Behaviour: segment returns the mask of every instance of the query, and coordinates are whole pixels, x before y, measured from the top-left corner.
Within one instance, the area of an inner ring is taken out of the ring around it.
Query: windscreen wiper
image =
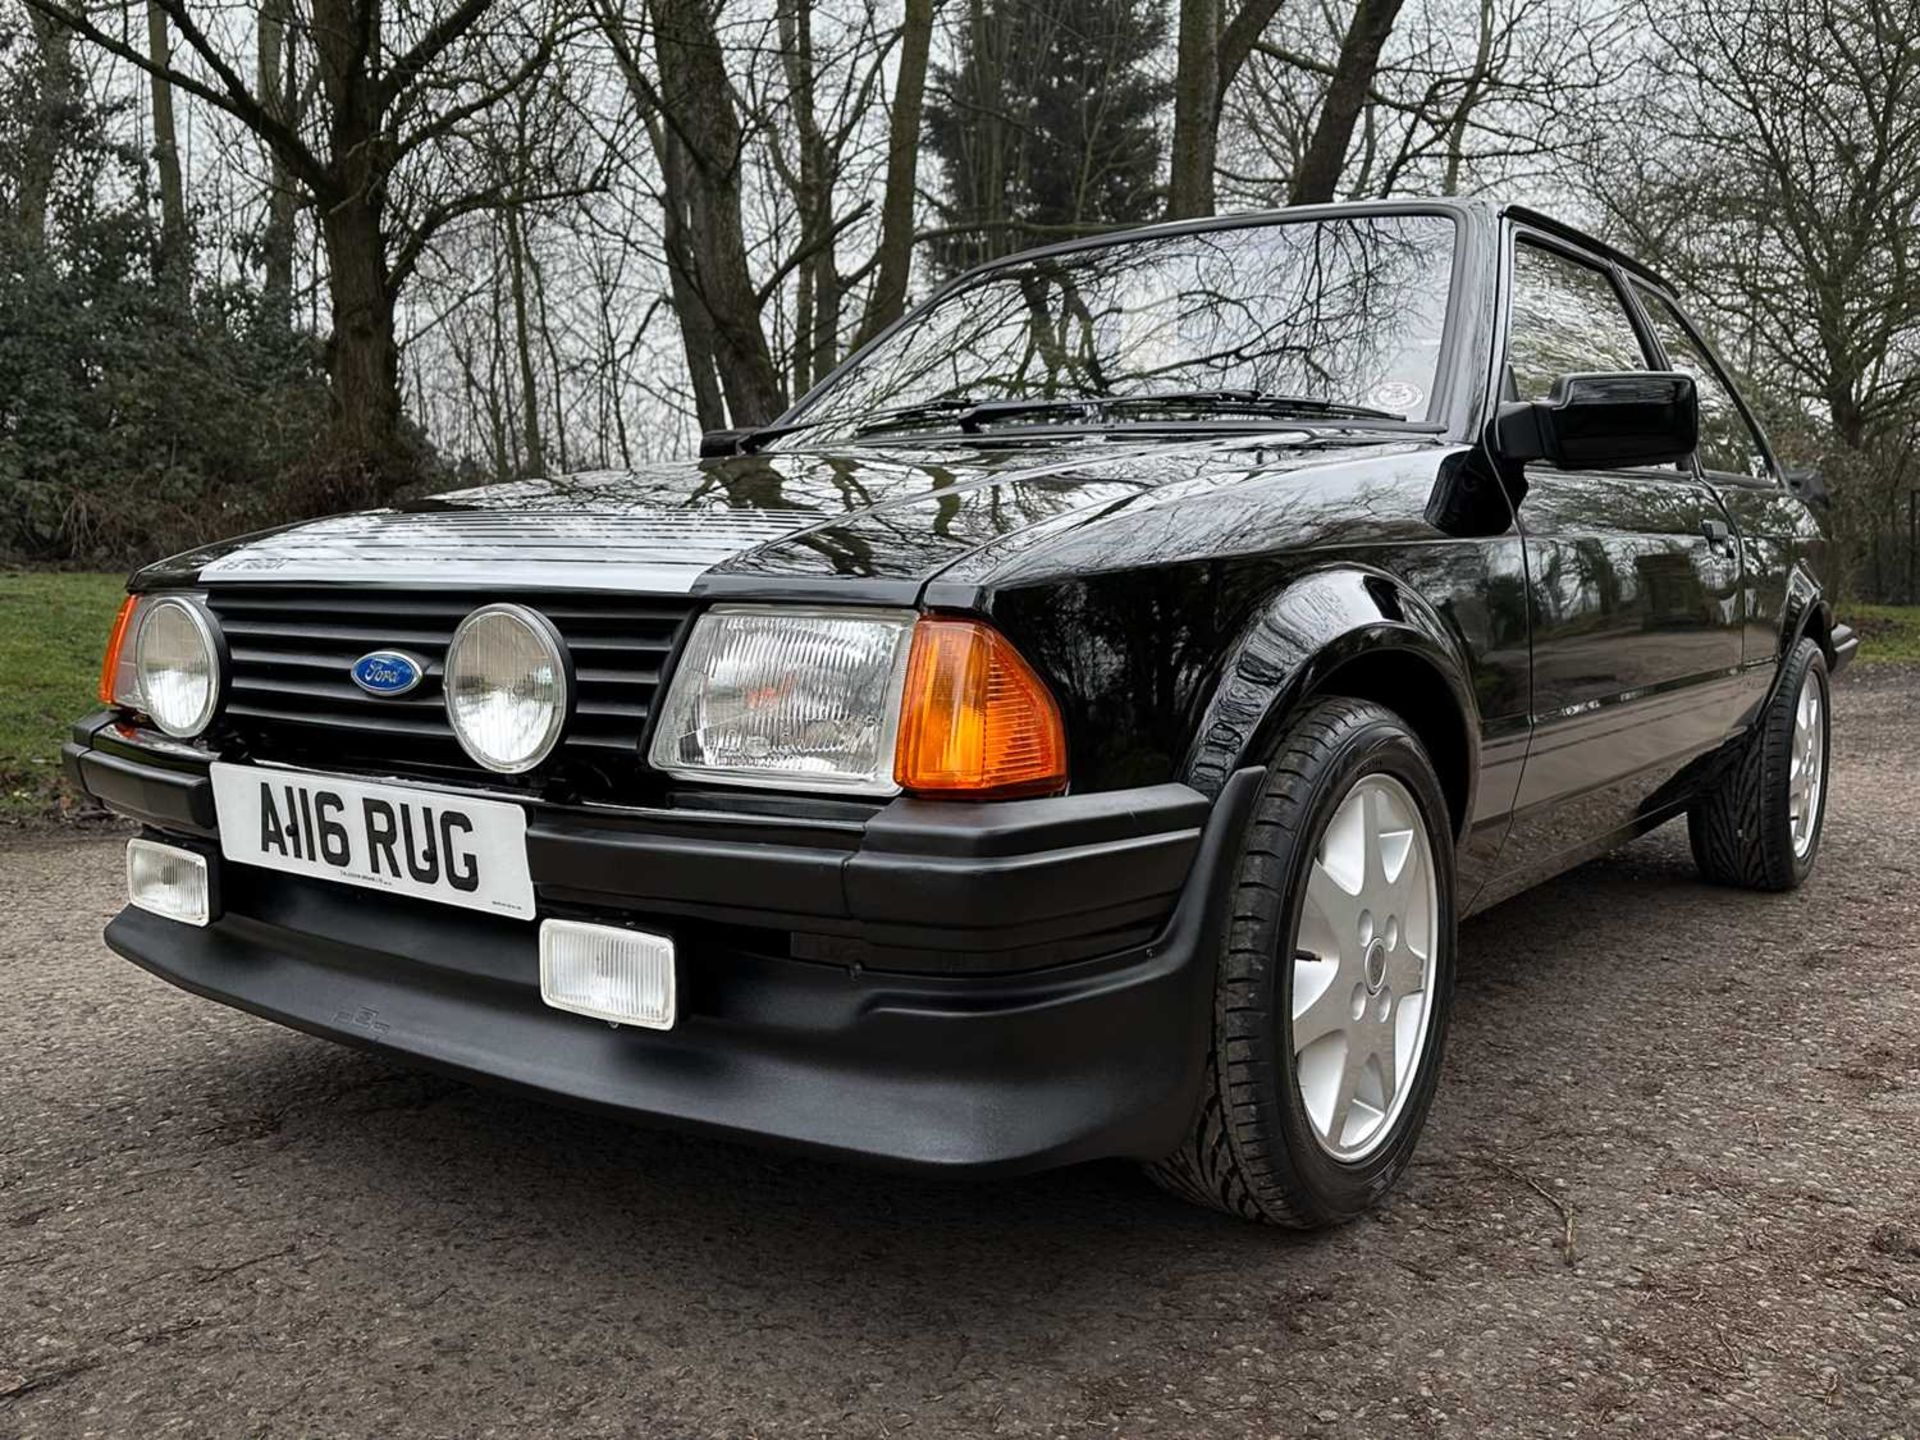
[[[882,411],[853,430],[854,436],[864,436],[905,428],[927,421],[941,420],[957,415],[963,418],[983,405],[1005,402],[982,402],[966,395],[950,395]]]
[[[1131,395],[1016,398],[974,401],[961,397],[948,397],[887,412],[857,429],[856,435],[876,434],[947,417],[963,432],[971,434],[999,421],[1036,419],[1056,415],[1094,424],[1140,411],[1185,410],[1202,417],[1235,414],[1276,419],[1342,418],[1405,421],[1405,414],[1307,396],[1263,393],[1254,389],[1223,389],[1150,393]]]
[[[972,410],[980,403],[969,396],[948,396],[880,412],[871,420],[855,428],[852,433],[858,437],[911,426],[925,421],[943,419],[956,413]],[[826,420],[810,420],[781,425],[769,424],[743,432],[735,443],[738,453],[751,453],[764,444],[790,435],[819,428],[833,422]]]
[[[1112,397],[1099,402],[1109,411],[1152,409],[1186,409],[1206,414],[1246,414],[1269,418],[1301,418],[1326,417],[1404,421],[1405,414],[1302,395],[1264,393],[1254,389],[1224,389],[1150,393]]]

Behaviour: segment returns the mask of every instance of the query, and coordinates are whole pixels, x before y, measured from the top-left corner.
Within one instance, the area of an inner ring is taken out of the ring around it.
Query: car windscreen
[[[885,415],[906,412],[936,429],[938,414],[985,402],[1219,395],[1290,397],[1421,421],[1430,418],[1449,297],[1457,225],[1450,217],[1430,214],[1378,214],[1205,229],[1105,243],[1013,261],[965,280],[903,323],[791,417],[813,443],[868,431]]]

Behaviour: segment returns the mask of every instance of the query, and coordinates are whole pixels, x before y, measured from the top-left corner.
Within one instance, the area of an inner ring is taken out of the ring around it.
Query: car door
[[[1749,712],[1765,700],[1792,612],[1807,603],[1824,571],[1824,541],[1806,505],[1789,490],[1761,430],[1697,328],[1669,295],[1636,278],[1630,285],[1669,367],[1689,374],[1695,379],[1700,405],[1699,472],[1728,509],[1736,528],[1742,551],[1743,709]]]
[[[1735,728],[1741,707],[1740,559],[1729,513],[1691,465],[1592,471],[1529,463],[1518,513],[1528,572],[1532,659],[1531,736],[1506,855],[1518,878],[1550,873],[1637,824],[1663,802],[1662,790],[1687,761],[1720,744]],[[1543,399],[1564,373],[1650,369],[1657,354],[1628,302],[1617,269],[1568,245],[1515,228],[1508,254],[1502,385],[1509,399]]]

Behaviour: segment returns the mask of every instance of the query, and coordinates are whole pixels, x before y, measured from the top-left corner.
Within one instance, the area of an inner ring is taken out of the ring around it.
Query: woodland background
[[[1785,462],[1826,472],[1848,590],[1861,599],[1914,599],[1909,510],[1920,475],[1920,0],[498,0],[262,0],[262,4],[0,0],[0,561],[59,567],[122,565],[214,536],[437,487],[687,455],[701,429],[766,421],[915,298],[961,267],[1029,244],[1157,219],[1362,195],[1487,193],[1550,207],[1644,257],[1682,285],[1758,404]]]

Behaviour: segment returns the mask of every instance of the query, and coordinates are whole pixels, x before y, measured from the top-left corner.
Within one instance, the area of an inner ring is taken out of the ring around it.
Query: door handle
[[[1716,549],[1729,545],[1731,538],[1731,528],[1727,522],[1714,518],[1705,518],[1701,524],[1702,531],[1711,546]]]

